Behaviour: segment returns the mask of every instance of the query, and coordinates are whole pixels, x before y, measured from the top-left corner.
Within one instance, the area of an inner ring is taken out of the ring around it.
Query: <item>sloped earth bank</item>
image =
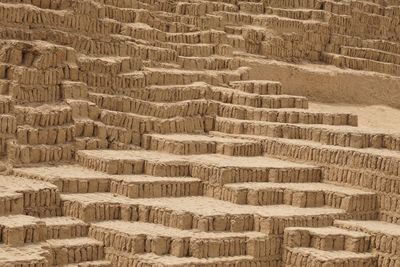
[[[383,105],[365,105],[347,104],[343,104],[339,103],[333,104],[314,102],[310,102],[309,108],[313,111],[317,111],[334,112],[339,110],[342,112],[351,113],[357,115],[358,119],[359,127],[372,128],[383,132],[400,133],[400,110],[395,108],[390,107]]]
[[[386,105],[395,108],[400,108],[400,78],[388,75],[385,75],[370,71],[355,71],[348,69],[344,70],[334,66],[313,64],[308,63],[298,64],[285,63],[273,60],[262,59],[253,57],[248,57],[243,61],[246,66],[252,67],[249,73],[249,79],[264,79],[279,80],[282,84],[284,89],[284,93],[306,96],[312,101],[327,103],[348,103],[362,105]]]

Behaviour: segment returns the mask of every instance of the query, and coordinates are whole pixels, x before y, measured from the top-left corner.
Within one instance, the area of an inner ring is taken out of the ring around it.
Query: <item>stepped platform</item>
[[[111,267],[112,265],[111,261],[101,260],[97,260],[99,261],[86,261],[78,263],[73,263],[65,265],[61,265],[64,267]]]
[[[150,134],[148,135],[143,135],[142,143],[142,147],[148,150],[153,150],[175,154],[187,155],[190,154],[209,154],[213,153],[234,156],[261,156],[262,150],[261,142],[257,142],[243,139],[227,138],[216,137],[207,135],[164,135]]]
[[[33,181],[13,176],[0,176],[1,185],[1,201],[3,203],[0,216],[15,214],[20,214],[25,213],[33,215],[57,215],[59,210],[57,208],[60,202],[59,195],[57,187],[49,183],[38,181]]]
[[[398,261],[400,260],[398,256],[398,248],[395,244],[400,236],[400,229],[399,225],[380,221],[362,221],[352,220],[346,221],[338,220],[333,224],[337,227],[348,230],[353,231],[359,231],[371,235],[372,237],[371,247],[383,253],[380,257],[384,257],[390,255],[396,256],[394,259]],[[386,240],[393,240],[394,243],[390,242],[387,243]]]
[[[211,267],[215,267],[223,265],[244,265],[242,266],[251,265],[259,265],[263,264],[269,266],[278,267],[280,263],[280,259],[264,260],[257,260],[250,256],[243,256],[225,257],[205,259],[189,258],[190,257],[182,258],[167,255],[159,256],[151,253],[139,255],[132,255],[128,253],[123,253],[117,252],[111,248],[106,251],[106,258],[109,260],[118,264],[124,263],[133,266],[139,266],[144,264],[151,266],[170,266],[179,267],[188,266]]]
[[[12,247],[5,245],[0,245],[0,264],[6,266],[8,265],[13,266],[18,265],[27,266],[31,265],[35,267],[39,267],[48,265],[49,263],[48,259],[51,257],[50,253],[45,249],[42,248],[42,246],[35,244],[19,247]]]
[[[354,127],[344,126],[339,127],[329,125],[285,124],[274,122],[263,122],[244,120],[240,120],[229,118],[216,118],[216,130],[230,134],[258,135],[271,137],[291,139],[300,139],[313,141],[328,145],[359,148],[382,148],[398,150],[397,142],[400,140],[398,134],[385,134],[375,131],[366,129],[366,130]]]
[[[193,176],[209,182],[222,184],[240,182],[257,182],[274,181],[279,182],[293,180],[306,181],[319,181],[321,177],[319,168],[311,165],[306,165],[284,161],[263,157],[231,157],[223,155],[173,155],[164,153],[148,151],[100,151],[79,151],[77,154],[77,161],[84,167],[112,174],[142,174],[162,176],[188,176],[191,172]]]
[[[140,199],[132,199],[107,193],[99,193],[97,194],[70,194],[62,195],[63,214],[84,220],[86,222],[120,219],[162,224],[166,226],[182,229],[196,229],[204,231],[251,231],[256,230],[267,233],[281,233],[282,229],[279,224],[284,223],[290,225],[308,224],[326,226],[332,223],[332,219],[347,217],[345,210],[324,207],[304,209],[286,205],[277,205],[265,207],[253,206],[244,206],[205,197],[160,198]]]
[[[122,1],[114,0],[68,0],[64,1],[0,0],[0,266],[11,267],[298,267],[400,267],[400,137],[397,125],[384,126],[397,112],[383,113],[380,107],[327,107],[313,102],[339,102],[399,106],[400,47],[399,28],[400,0],[361,1],[233,0],[173,1],[157,0]]]
[[[55,167],[39,168],[37,167],[16,169],[14,173],[19,176],[31,179],[47,181],[57,186],[59,191],[63,193],[84,193],[107,192],[117,193],[123,195],[134,198],[153,197],[166,197],[193,196],[201,194],[202,190],[200,179],[189,177],[158,177],[146,175],[112,175],[83,168],[77,165],[63,165]]]
[[[89,226],[82,221],[71,217],[52,217],[40,218],[24,215],[10,215],[0,217],[0,227],[1,237],[0,242],[10,246],[21,246],[32,243],[39,243],[49,239],[62,239],[79,237],[83,237],[87,236]]]
[[[298,262],[300,261],[305,264],[312,266],[313,262],[318,262],[321,266],[331,264],[341,264],[345,266],[357,265],[366,266],[375,266],[376,262],[376,258],[373,254],[369,253],[357,253],[346,251],[323,251],[312,248],[289,248],[286,253],[286,257],[284,261],[284,266],[287,267],[297,266]]]
[[[309,228],[293,227],[289,227],[285,229],[285,234],[284,238],[286,247],[309,247],[325,251],[348,251],[358,253],[368,252],[370,249],[370,242],[371,236],[368,234],[355,231],[352,231],[334,227]]]
[[[91,238],[83,237],[82,238],[62,239],[51,239],[46,241],[46,245],[47,245],[52,253],[52,260],[53,264],[58,265],[63,265],[72,263],[76,263],[88,261],[95,261],[103,259],[104,252],[103,243]]]
[[[263,205],[286,204],[301,207],[316,207],[326,205],[344,209],[350,212],[365,212],[375,210],[377,205],[376,193],[330,184],[322,183],[237,183],[235,184],[228,184],[224,185],[224,189],[232,194],[233,199],[236,199],[238,204]]]
[[[106,221],[91,224],[89,236],[105,243],[106,247],[111,247],[116,250],[134,254],[151,253],[158,255],[170,255],[178,257],[210,258],[229,257],[244,255],[250,255],[255,257],[278,256],[280,248],[274,244],[280,240],[275,237],[269,237],[264,234],[256,232],[231,233],[229,232],[203,232],[192,230],[182,230],[148,223],[138,222],[110,221]]]
[[[56,186],[60,192],[66,192],[70,193],[81,192],[105,192],[109,191],[110,183],[110,177],[106,174],[85,169],[77,165],[59,165],[61,166],[47,167],[18,168],[14,170],[15,175],[35,180],[44,181],[52,184]]]

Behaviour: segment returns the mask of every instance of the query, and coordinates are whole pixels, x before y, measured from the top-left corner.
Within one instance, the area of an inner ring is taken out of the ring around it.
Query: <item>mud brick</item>
[[[46,168],[42,167],[20,168],[16,169],[14,173],[18,176],[36,180],[46,181],[57,186],[59,191],[65,193],[83,193],[104,192],[108,192],[110,188],[110,182],[111,176],[101,173],[88,170],[75,165],[60,165],[62,166],[48,167]]]
[[[93,239],[85,237],[80,238],[70,239],[56,239],[48,240],[47,243],[52,253],[52,262],[61,265],[61,264],[78,263],[84,261],[92,261],[99,260],[103,259],[104,254],[103,247],[102,243]]]
[[[88,118],[93,120],[97,120],[99,117],[101,112],[98,106],[91,102],[86,100],[80,100],[70,99],[66,101],[68,104],[72,109],[72,116],[75,118]]]
[[[68,161],[72,159],[74,154],[74,150],[73,145],[69,143],[54,145],[20,145],[13,141],[10,141],[8,145],[9,145],[9,152],[8,156],[10,160],[16,164],[29,164],[43,162],[53,162]]]
[[[264,80],[257,81],[253,81],[249,80],[251,81],[239,81],[231,82],[230,84],[233,88],[244,92],[263,95],[274,94],[280,94],[281,92],[281,85],[279,82],[269,81],[262,81]]]
[[[17,124],[27,124],[34,127],[41,127],[54,126],[66,124],[72,122],[72,109],[67,105],[42,105],[35,108],[32,107],[18,106],[15,107],[15,111],[17,119]]]
[[[64,81],[61,86],[62,99],[88,99],[88,90],[87,86],[83,83],[75,82],[68,82]]]
[[[365,254],[343,251],[323,251],[312,248],[288,248],[283,260],[286,266],[298,266],[298,264],[306,263],[309,266],[324,266],[329,265],[340,264],[344,266],[351,266],[351,264],[360,264],[366,266],[374,266],[376,263],[376,258],[370,253]]]
[[[276,241],[276,239],[255,232],[235,233],[218,233],[196,232],[189,230],[181,230],[153,224],[138,222],[132,222],[111,221],[96,223],[91,226],[89,236],[105,243],[106,247],[112,247],[117,250],[133,253],[154,253],[158,255],[169,254],[178,257],[182,257],[189,256],[197,258],[209,258],[244,255],[248,252],[256,257],[271,256],[277,255],[277,251],[266,245]],[[265,244],[262,247],[261,243]]]
[[[255,259],[251,256],[243,256],[225,257],[205,259],[200,259],[184,257],[181,258],[173,256],[165,255],[161,256],[155,255],[151,253],[141,254],[137,255],[118,251],[112,248],[106,248],[105,252],[105,256],[107,260],[114,262],[121,263],[125,262],[133,266],[145,264],[151,266],[155,266],[161,264],[173,264],[177,266],[186,266],[190,265],[199,266],[216,266],[221,264],[230,265],[235,264],[239,264],[242,266],[263,265],[273,267],[277,267],[281,264],[280,259],[276,259],[276,258],[268,260],[259,259]]]
[[[335,222],[335,226],[344,229],[352,231],[357,231],[362,232],[366,234],[371,235],[371,248],[381,252],[382,259],[386,258],[389,259],[393,255],[397,255],[399,248],[398,244],[399,236],[399,229],[398,225],[385,222],[377,221],[366,221],[364,224],[362,221],[352,220],[347,222],[345,221],[339,220]]]
[[[29,213],[37,213],[37,215],[44,215],[47,213],[51,213],[60,203],[59,194],[56,187],[54,185],[44,182],[38,181],[34,181],[14,176],[1,176],[0,179],[3,185],[2,196],[2,202],[4,205],[1,211],[2,215]]]
[[[46,239],[62,239],[82,237],[87,237],[88,233],[89,226],[82,221],[73,218],[67,217],[50,217],[46,218],[41,218],[40,221],[44,223],[46,227],[45,226],[46,231],[45,236],[46,234]]]
[[[132,198],[142,198],[165,197],[171,197],[194,196],[201,194],[201,187],[199,179],[186,177],[158,177],[148,176],[132,175],[119,178],[118,176],[113,176],[110,187],[110,192],[126,196]]]
[[[2,242],[7,245],[14,246],[22,246],[26,243],[36,243],[45,240],[45,224],[38,219],[33,217],[22,215],[14,215],[6,217],[0,217],[0,223]]]
[[[313,247],[313,248],[325,251],[349,251],[359,253],[368,252],[370,248],[371,235],[360,232],[346,230],[334,227],[310,228],[302,228],[290,227],[285,229],[284,242],[285,246],[292,247]]]
[[[60,144],[64,143],[71,142],[75,139],[75,129],[74,125],[65,125],[61,126],[52,126],[44,128],[34,128],[30,126],[18,126],[16,131],[18,144],[24,145],[33,145],[44,144],[51,145]]]
[[[222,266],[311,267],[396,266],[400,263],[397,225],[400,221],[399,136],[393,132],[358,127],[358,116],[349,113],[308,110],[308,95],[313,101],[330,96],[331,103],[340,99],[342,90],[332,90],[327,95],[322,87],[330,88],[345,76],[353,87],[362,81],[368,95],[375,82],[385,88],[378,101],[394,105],[393,81],[400,75],[400,52],[398,22],[400,14],[397,1],[320,1],[314,0],[214,1],[71,1],[3,0],[0,5],[0,155],[4,156],[0,169],[13,175],[0,177],[0,259],[0,266],[39,267],[68,265],[83,267],[135,266],[139,267],[174,266],[218,267]],[[302,68],[303,62],[324,63],[331,73]],[[306,74],[311,73],[322,81],[305,87]],[[256,79],[275,76],[282,82]],[[356,95],[357,101],[370,101],[369,97]],[[303,96],[290,95],[296,87]]]
[[[261,154],[261,144],[253,141],[249,141],[242,139],[224,138],[193,135],[185,135],[143,135],[142,142],[142,146],[147,149],[161,151],[176,154],[201,154],[214,153],[239,156],[255,156]]]
[[[396,175],[399,171],[397,159],[397,153],[393,151],[370,151],[361,149],[349,148],[342,148],[335,146],[317,146],[314,142],[310,142],[301,140],[291,140],[279,141],[276,139],[266,139],[265,147],[269,152],[275,155],[284,156],[295,155],[295,159],[300,159],[311,162],[315,162],[319,164],[328,164],[356,169],[361,168],[377,171],[387,175]],[[300,149],[307,152],[299,154],[295,153]],[[343,159],[346,156],[350,159],[345,161]],[[311,151],[313,153],[307,153]]]

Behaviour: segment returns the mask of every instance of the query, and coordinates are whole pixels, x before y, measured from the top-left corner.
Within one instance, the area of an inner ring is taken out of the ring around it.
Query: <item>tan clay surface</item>
[[[400,267],[400,97],[400,0],[31,0],[0,0],[0,267],[361,267]]]

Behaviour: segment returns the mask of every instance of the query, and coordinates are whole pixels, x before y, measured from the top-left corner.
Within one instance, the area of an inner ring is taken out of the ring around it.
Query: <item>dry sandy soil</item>
[[[333,112],[339,112],[350,113],[358,115],[358,121],[360,127],[367,127],[384,131],[385,132],[396,133],[400,133],[400,110],[390,107],[382,105],[366,105],[344,104],[328,104],[324,103],[310,102],[309,105],[310,110],[316,111]]]

